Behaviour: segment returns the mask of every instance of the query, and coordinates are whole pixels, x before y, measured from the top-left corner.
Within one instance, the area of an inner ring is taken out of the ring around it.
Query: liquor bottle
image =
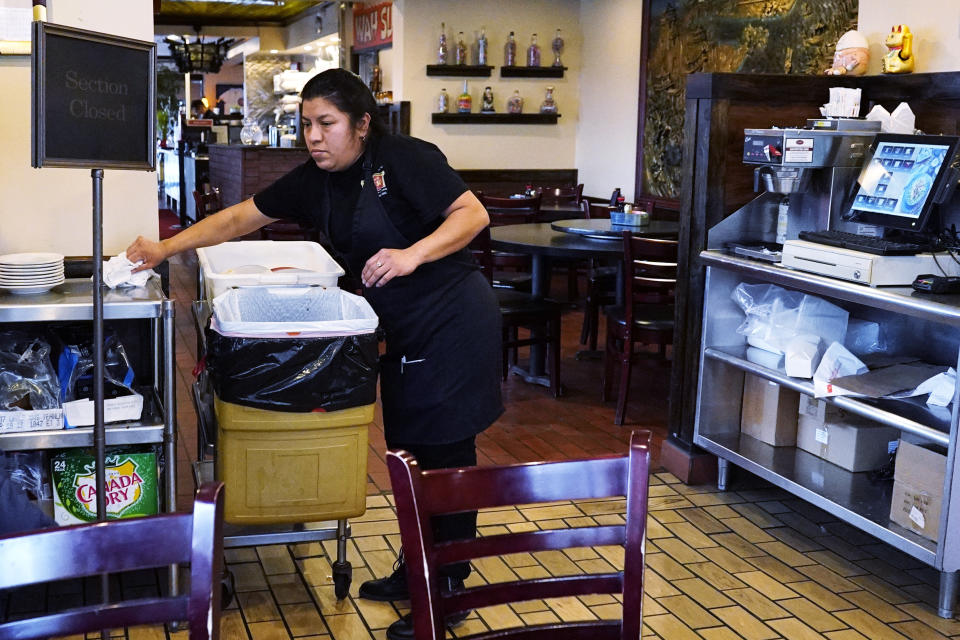
[[[540,49],[537,43],[537,34],[533,33],[531,37],[531,43],[527,50],[527,67],[540,67],[541,57]]]
[[[617,197],[616,206],[616,211],[620,212],[624,212],[625,202],[625,197],[621,195]]]
[[[561,54],[564,48],[564,41],[560,34],[560,30],[559,27],[556,31],[555,36],[551,43],[551,48],[554,55],[554,60],[552,64],[553,67],[562,67]]]
[[[440,93],[437,98],[436,109],[436,113],[448,113],[449,110],[450,100],[449,94],[447,93],[445,88],[442,88]]]
[[[472,98],[469,92],[467,80],[464,80],[463,91],[458,98],[457,107],[458,113],[470,113],[472,108]]]
[[[504,66],[515,66],[516,62],[516,44],[513,30],[509,34],[507,41],[504,47]]]
[[[480,35],[477,41],[477,65],[487,65],[488,55],[488,41],[485,32],[485,28],[481,27]]]
[[[437,60],[439,65],[446,65],[448,62],[448,49],[445,30],[445,23],[441,23],[441,32],[439,40]]]

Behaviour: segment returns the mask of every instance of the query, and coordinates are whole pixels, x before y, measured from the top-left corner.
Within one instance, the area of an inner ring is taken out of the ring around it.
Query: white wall
[[[581,62],[580,0],[530,0],[508,3],[499,0],[394,0],[394,31],[393,89],[395,100],[409,100],[411,104],[411,135],[436,143],[444,152],[453,167],[458,169],[531,168],[553,169],[574,168],[576,160],[576,134],[579,115]],[[495,68],[490,78],[467,78],[473,101],[473,111],[478,112],[484,86],[493,87],[496,112],[506,112],[505,101],[518,88],[525,101],[524,113],[537,112],[545,94],[545,86],[552,85],[561,116],[557,125],[433,125],[430,120],[437,96],[444,87],[454,100],[462,92],[463,78],[426,77],[426,65],[435,63],[441,21],[445,22],[448,42],[455,42],[458,31],[463,31],[468,45],[474,41],[474,32],[485,26],[489,44],[490,62]],[[518,45],[518,59],[524,60],[531,33],[537,32],[541,51],[542,64],[552,64],[550,43],[558,27],[566,43],[562,60],[569,69],[562,79],[530,78],[499,78],[499,68],[503,62],[503,45],[510,30],[515,31]]]
[[[960,0],[914,0],[907,9],[904,4],[885,0],[860,0],[858,29],[867,39],[870,44],[871,59],[868,73],[872,75],[881,73],[881,58],[887,51],[884,41],[892,26],[901,23],[908,25],[914,37],[915,72],[939,72],[960,70]]]
[[[4,147],[0,162],[0,253],[47,250],[75,256],[92,255],[92,203],[90,171],[86,169],[32,169],[30,163],[30,58],[25,56],[0,56],[0,134]],[[109,255],[121,252],[138,234],[157,239],[157,175],[151,172],[107,170],[104,179],[104,252]],[[51,4],[48,18],[51,22],[148,41],[153,41],[152,0],[57,0]]]
[[[606,196],[619,186],[628,202],[634,197],[639,79],[642,2],[635,0],[582,0],[580,4],[580,28],[582,32],[582,65],[580,71],[580,116],[576,136],[575,166],[579,169],[579,180],[584,183],[584,193],[593,196]]]

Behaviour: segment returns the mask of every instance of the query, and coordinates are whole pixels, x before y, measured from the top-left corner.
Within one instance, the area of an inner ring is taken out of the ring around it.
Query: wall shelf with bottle
[[[505,113],[432,113],[432,124],[557,124],[560,114],[554,113],[521,113],[517,114]]]
[[[506,66],[500,67],[500,77],[511,77],[562,78],[567,67],[552,67]]]
[[[490,65],[451,65],[447,64],[441,65],[427,65],[426,76],[447,76],[470,77],[490,77],[494,67]]]

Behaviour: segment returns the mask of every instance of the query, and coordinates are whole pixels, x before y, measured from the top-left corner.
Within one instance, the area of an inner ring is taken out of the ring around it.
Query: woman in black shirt
[[[500,391],[500,311],[493,292],[465,247],[489,221],[486,211],[448,164],[438,148],[422,140],[385,133],[372,94],[357,76],[336,68],[313,77],[301,92],[303,137],[312,158],[247,201],[228,208],[159,243],[139,237],[125,252],[131,261],[144,260],[143,268],[153,267],[171,255],[187,249],[216,244],[251,232],[281,217],[306,221],[320,229],[335,257],[364,285],[364,295],[377,313],[386,337],[386,352],[381,359],[381,394],[385,437],[388,448],[409,450],[425,469],[476,465],[475,437],[503,413]],[[407,599],[405,568],[401,560],[392,576],[363,583],[360,596],[378,600]],[[475,536],[476,514],[457,514],[436,523],[438,540]],[[469,571],[468,563],[448,568],[448,588],[458,588]],[[409,616],[388,628],[388,638],[413,637]]]

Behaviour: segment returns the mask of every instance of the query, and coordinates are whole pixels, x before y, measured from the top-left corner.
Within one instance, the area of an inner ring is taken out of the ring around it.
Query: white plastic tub
[[[223,335],[238,337],[327,337],[371,333],[378,327],[378,318],[367,300],[334,287],[328,288],[313,286],[309,287],[251,287],[230,289],[213,299],[212,328]]]
[[[338,263],[317,243],[306,241],[278,241],[266,240],[229,242],[196,250],[204,281],[206,298],[211,299],[234,287],[257,286],[319,285],[325,287],[336,287],[338,278],[345,273]]]

